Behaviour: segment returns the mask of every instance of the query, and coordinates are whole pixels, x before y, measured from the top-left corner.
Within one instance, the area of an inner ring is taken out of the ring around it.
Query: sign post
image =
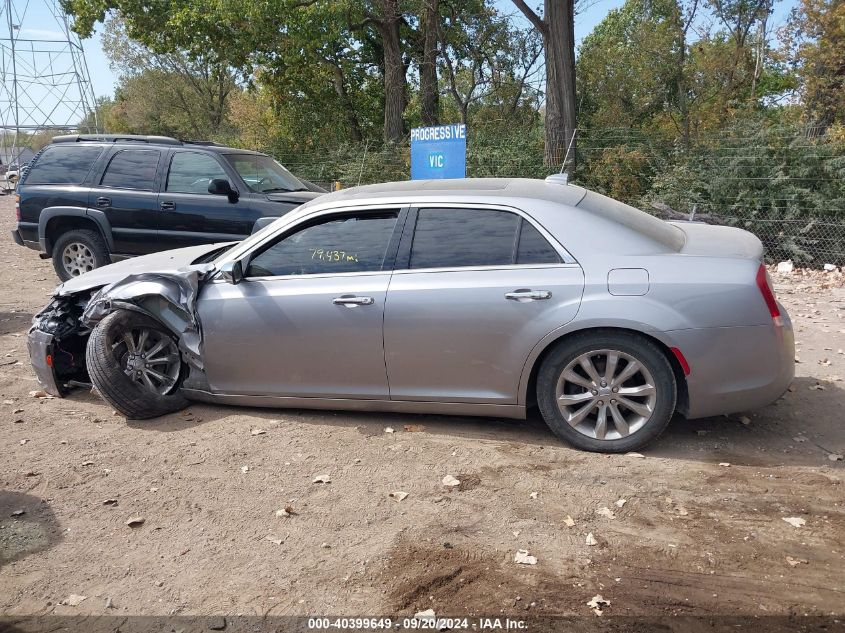
[[[466,178],[466,124],[451,124],[433,127],[415,128],[411,130],[411,180],[432,179]]]

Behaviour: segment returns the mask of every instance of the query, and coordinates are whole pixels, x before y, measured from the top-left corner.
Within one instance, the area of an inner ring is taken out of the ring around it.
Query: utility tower
[[[36,132],[48,130],[71,132],[81,128],[81,132],[94,133],[99,131],[94,95],[88,69],[80,39],[70,28],[68,17],[61,9],[57,0],[0,0],[0,116],[0,159],[5,164],[18,161],[22,151],[29,146],[28,136]]]

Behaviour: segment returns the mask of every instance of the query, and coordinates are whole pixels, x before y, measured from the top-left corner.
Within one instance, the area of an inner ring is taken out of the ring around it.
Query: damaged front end
[[[33,369],[42,388],[51,395],[62,397],[74,386],[90,386],[85,356],[88,339],[93,328],[108,315],[119,309],[139,311],[153,318],[169,331],[178,342],[179,349],[190,370],[186,382],[201,388],[206,386],[201,353],[201,328],[195,312],[195,304],[201,281],[212,268],[208,263],[171,272],[132,274],[99,289],[94,288],[67,294],[60,285],[50,303],[34,317],[28,338],[28,348]]]

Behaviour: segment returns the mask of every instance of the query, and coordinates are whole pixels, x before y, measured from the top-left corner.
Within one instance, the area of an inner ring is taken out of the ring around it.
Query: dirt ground
[[[694,421],[674,420],[668,432],[641,457],[587,454],[562,445],[536,416],[526,422],[451,417],[245,409],[195,405],[187,413],[144,422],[128,422],[83,388],[64,399],[38,399],[28,394],[37,387],[25,349],[27,327],[57,282],[49,262],[7,239],[15,219],[10,197],[0,203],[0,425],[0,615],[50,614],[409,615],[431,607],[439,615],[557,614],[594,617],[586,603],[597,593],[609,601],[608,616],[845,615],[845,463],[829,456],[845,453],[845,317],[845,290],[836,274],[777,278],[777,293],[795,320],[800,362],[792,389],[774,405],[745,414]],[[536,565],[515,564],[514,555],[523,548],[538,559]],[[449,490],[440,482],[446,474],[459,478],[461,486]],[[76,606],[61,604],[73,594],[87,598]],[[798,528],[783,520],[794,516],[807,522]],[[145,519],[138,528],[126,525],[131,516]],[[312,483],[317,475],[328,475],[330,483]],[[292,516],[276,516],[287,505]],[[389,494],[406,491],[403,501]],[[586,545],[588,532],[598,544]]]

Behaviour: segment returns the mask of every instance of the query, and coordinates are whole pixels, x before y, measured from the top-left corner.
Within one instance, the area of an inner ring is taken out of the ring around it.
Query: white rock
[[[601,594],[597,594],[597,595],[587,602],[587,606],[591,608],[595,614],[601,616],[603,613],[603,608],[611,605],[610,601],[603,598]]]
[[[414,614],[414,619],[419,620],[428,621],[432,621],[436,619],[435,611],[431,608],[418,612]]]
[[[531,492],[528,496],[532,499],[537,499],[539,495],[539,493],[537,492]]]
[[[629,452],[624,454],[627,456],[633,458],[639,458],[641,459],[645,457],[643,454],[635,452]]]
[[[617,507],[622,508],[627,502],[627,500],[625,499],[620,499],[616,501],[615,504]]]
[[[591,546],[596,546],[598,543],[593,534],[590,531],[586,537],[586,545]]]
[[[838,454],[832,453],[834,454],[829,454],[828,457],[829,460],[834,462],[838,461],[842,461],[845,457],[844,458],[842,454]]]
[[[77,606],[87,599],[87,596],[76,594],[70,594],[67,598],[60,602],[62,605]]]
[[[788,523],[794,527],[800,527],[806,524],[806,520],[800,517],[783,517],[782,520]]]
[[[393,428],[391,427],[385,427],[384,432],[387,433],[393,433],[395,432]]]
[[[826,272],[832,272],[838,269],[835,265],[829,263],[825,263],[823,267]]]
[[[513,561],[519,564],[534,565],[537,563],[537,558],[529,554],[528,550],[520,549],[516,553]]]
[[[793,273],[794,267],[793,262],[790,260],[786,260],[777,264],[776,270],[778,274],[782,274],[784,275]]]
[[[575,522],[570,515],[567,515],[564,520],[565,525],[568,527],[573,527],[575,524]]]
[[[313,480],[313,483],[330,483],[331,481],[330,476],[327,474],[322,474],[315,476]]]
[[[602,516],[611,519],[615,518],[614,512],[607,507],[602,507],[595,511],[597,515]]]
[[[408,497],[408,493],[403,491],[394,491],[389,493],[389,496],[396,499],[397,501],[401,501]]]
[[[446,475],[442,480],[442,484],[449,487],[454,487],[460,485],[461,481],[451,475]]]

